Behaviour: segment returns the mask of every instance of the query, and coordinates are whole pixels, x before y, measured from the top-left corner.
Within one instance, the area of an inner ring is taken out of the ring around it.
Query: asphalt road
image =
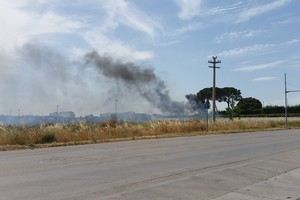
[[[271,183],[282,180],[280,184],[288,183],[290,188],[287,194],[276,189],[277,195],[282,195],[282,199],[296,199],[300,197],[300,176],[294,184],[292,175],[298,177],[298,168],[300,168],[300,130],[289,130],[287,131],[279,131],[188,137],[171,138],[87,145],[28,150],[0,152],[0,200],[61,200],[126,199],[130,200],[153,199],[249,199],[273,199],[271,191],[275,188]],[[243,189],[245,196],[248,191],[247,198],[237,197],[242,193],[236,194]],[[263,187],[259,185],[265,185],[267,189],[253,189]],[[288,176],[289,183],[283,178]]]

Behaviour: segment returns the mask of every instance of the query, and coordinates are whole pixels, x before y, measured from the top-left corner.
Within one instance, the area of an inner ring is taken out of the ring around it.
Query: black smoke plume
[[[190,109],[190,112],[199,112],[197,113],[205,112],[205,109],[208,109],[209,107],[209,102],[202,101],[198,99],[196,94],[189,94],[185,96],[188,101],[187,105],[186,107]],[[208,104],[206,104],[207,102]]]
[[[85,55],[87,64],[96,66],[96,67],[104,76],[114,80],[119,81],[127,87],[131,89],[135,89],[139,95],[146,99],[150,104],[159,109],[162,113],[176,115],[183,114],[184,110],[184,103],[180,102],[174,101],[170,98],[169,92],[164,81],[159,78],[154,72],[153,68],[146,67],[146,68],[131,62],[123,62],[116,60],[109,56],[105,55],[100,55],[98,52],[94,51]]]

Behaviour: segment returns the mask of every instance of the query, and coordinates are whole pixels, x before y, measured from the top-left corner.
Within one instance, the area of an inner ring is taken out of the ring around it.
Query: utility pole
[[[116,95],[115,100],[115,116],[117,116],[117,106],[118,100]]]
[[[213,83],[212,98],[213,103],[212,108],[213,109],[212,114],[213,124],[215,121],[215,114],[216,106],[215,102],[216,98],[215,90],[216,82],[215,84],[216,80],[216,68],[220,68],[221,67],[216,67],[216,63],[217,64],[222,62],[220,60],[216,60],[217,58],[217,56],[212,56],[212,59],[214,60],[210,60],[207,62],[214,65],[208,67],[213,68]]]
[[[18,109],[18,118],[20,125],[21,123],[21,118],[20,113],[20,109]]]
[[[287,92],[288,94],[287,89],[286,74],[285,72],[284,76],[285,82],[285,125],[287,129]]]
[[[58,124],[59,118],[59,105],[56,105],[56,111],[57,119],[56,120]]]
[[[300,90],[294,90],[288,91],[287,88],[286,73],[284,74],[285,84],[285,125],[287,129],[287,124],[288,126],[287,121],[288,115],[287,108],[288,104],[287,103],[287,94],[293,92],[300,92]]]

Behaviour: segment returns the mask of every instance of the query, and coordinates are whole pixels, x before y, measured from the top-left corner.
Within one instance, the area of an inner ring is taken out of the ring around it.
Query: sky
[[[287,74],[287,87],[289,91],[300,90],[299,74],[300,70],[300,0],[229,0],[225,1],[191,0],[76,0],[69,1],[53,0],[0,0],[0,94],[0,114],[43,115],[56,111],[57,105],[60,111],[74,111],[77,116],[82,115],[129,111],[151,113],[163,112],[162,106],[177,105],[186,101],[185,94],[195,94],[201,89],[212,86],[212,70],[208,61],[217,56],[221,63],[217,65],[216,87],[232,87],[240,89],[243,97],[254,97],[261,101],[263,105],[284,105],[284,74]],[[300,105],[300,92],[288,93],[288,105]],[[218,110],[222,110],[227,104],[217,103]]]

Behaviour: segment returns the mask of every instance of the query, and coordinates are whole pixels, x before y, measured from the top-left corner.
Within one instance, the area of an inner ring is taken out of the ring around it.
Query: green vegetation
[[[42,147],[93,143],[106,142],[118,140],[128,140],[150,138],[155,138],[177,136],[205,135],[210,134],[215,134],[239,132],[249,131],[268,130],[281,129],[285,128],[285,120],[237,120],[231,121],[223,119],[224,120],[218,120],[214,125],[210,123],[208,124],[209,130],[206,129],[207,125],[205,121],[197,120],[192,120],[182,121],[178,120],[166,121],[154,121],[141,123],[125,122],[119,122],[115,120],[111,120],[104,123],[94,124],[89,124],[85,122],[82,122],[74,124],[55,124],[47,125],[43,124],[37,127],[17,126],[0,126],[0,149],[4,150],[26,148],[32,149]],[[300,120],[293,121],[289,121],[290,128],[296,128],[300,127]]]
[[[238,102],[237,106],[240,110],[240,114],[256,114],[261,112],[262,108],[262,104],[258,99],[251,97],[247,97],[249,98],[243,98]]]
[[[243,117],[285,117],[285,107],[283,106],[268,106],[260,108],[261,109],[255,108],[251,109],[247,108],[242,110],[237,104],[236,108],[240,111],[234,116]],[[296,105],[294,106],[288,106],[287,109],[288,113],[288,117],[300,117],[300,105]],[[225,115],[223,116],[229,115],[225,112],[221,112],[220,113]]]
[[[267,106],[263,108],[262,109],[262,113],[267,114],[284,114],[285,112],[285,107],[283,106]],[[291,114],[298,114],[299,117],[300,113],[300,105],[296,105],[294,106],[288,106],[287,109],[288,113]]]
[[[285,116],[285,106],[267,106],[263,107],[262,103],[256,98],[250,97],[242,98],[241,91],[233,87],[228,87],[220,88],[216,87],[216,101],[220,102],[224,102],[227,104],[227,108],[223,111],[218,112],[224,117],[227,117],[231,119],[235,117],[281,117]],[[193,94],[185,95],[195,112],[198,109],[202,109],[209,108],[210,103],[209,102],[212,98],[212,87],[208,88],[204,88],[197,93]],[[300,115],[300,105],[296,105],[292,106],[287,106],[288,116],[293,117],[297,116],[298,118]]]
[[[216,87],[216,100],[219,102],[225,102],[227,105],[226,112],[225,112],[230,118],[231,119],[238,114],[239,109],[237,109],[236,104],[236,102],[240,101],[242,98],[241,91],[233,87],[228,87],[220,88]],[[195,95],[194,96],[194,101],[198,103],[197,104],[201,103],[202,104],[207,103],[205,104],[209,105],[209,100],[212,100],[212,88],[205,88],[201,90]],[[189,94],[191,95],[185,95],[188,100],[192,99],[189,97],[193,97],[193,94]],[[210,106],[206,106],[207,109]]]

